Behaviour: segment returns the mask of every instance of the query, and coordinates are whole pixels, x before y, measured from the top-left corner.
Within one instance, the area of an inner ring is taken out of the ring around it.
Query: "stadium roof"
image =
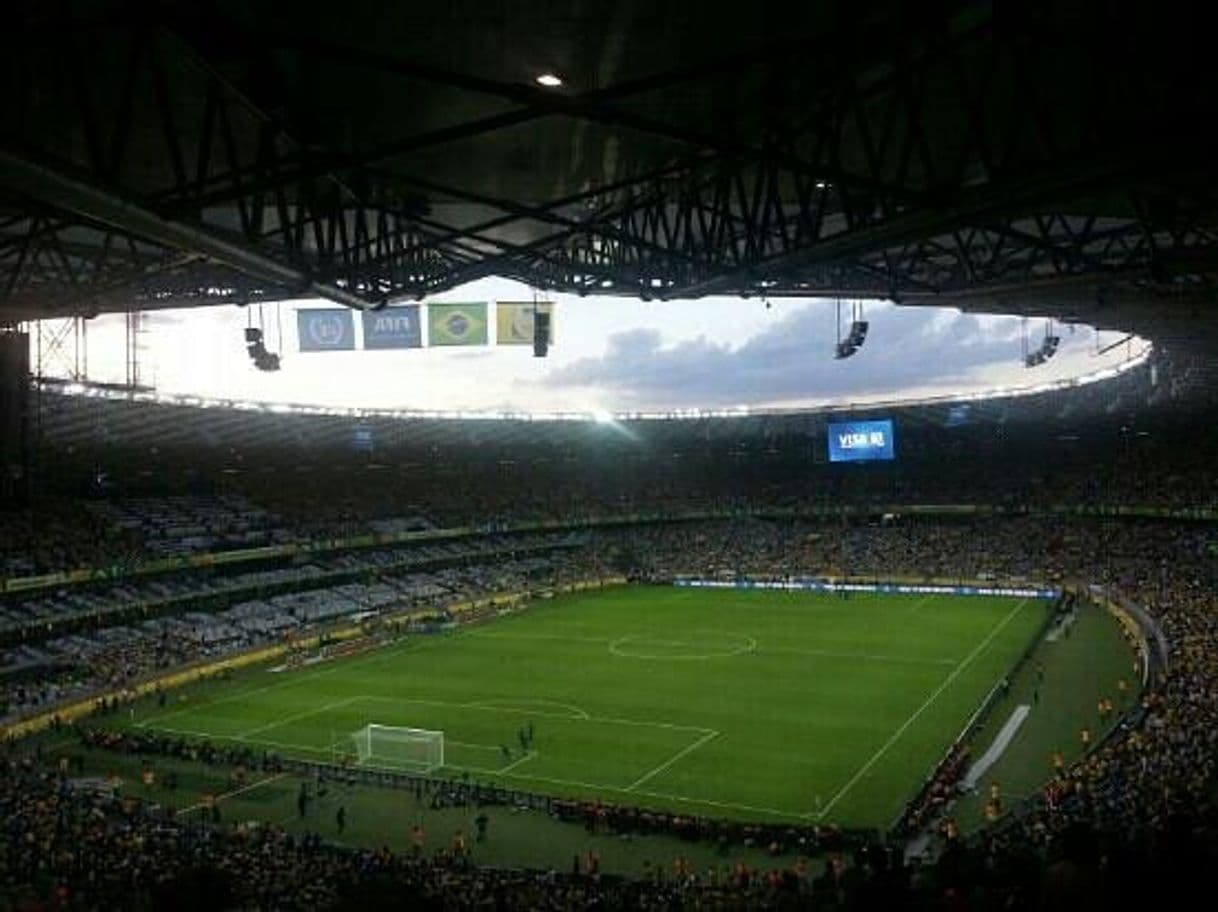
[[[0,127],[0,319],[321,295],[359,308],[424,296],[490,273],[519,278],[537,287],[659,297],[723,294],[864,294],[1057,316],[1162,337],[1193,338],[1216,271],[1212,128],[1218,96],[1208,90],[1209,30],[1150,4],[1121,11],[1094,2],[926,2],[747,4],[450,0],[446,4],[285,6],[263,0],[133,3],[122,0],[13,3],[2,12],[0,65],[8,102]]]

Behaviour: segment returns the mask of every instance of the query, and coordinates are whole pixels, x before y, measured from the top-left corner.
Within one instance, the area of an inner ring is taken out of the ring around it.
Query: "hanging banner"
[[[352,312],[344,307],[331,309],[303,309],[297,311],[300,352],[335,351],[350,351],[355,349],[355,339]]]
[[[534,341],[534,313],[550,313],[549,343],[553,345],[554,335],[553,302],[508,302],[502,301],[497,303],[497,345],[532,345]]]
[[[428,305],[428,346],[464,346],[485,345],[488,341],[487,318],[487,305],[484,301],[474,303],[434,303]]]
[[[363,346],[365,350],[405,349],[422,347],[422,337],[418,305],[406,305],[385,308],[379,311],[366,311],[362,314],[363,328]]]

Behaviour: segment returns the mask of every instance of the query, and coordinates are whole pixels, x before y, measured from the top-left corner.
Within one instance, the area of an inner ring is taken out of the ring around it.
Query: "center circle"
[[[757,640],[745,635],[721,633],[700,633],[675,636],[660,634],[638,634],[621,637],[610,642],[608,648],[610,653],[618,657],[651,660],[702,660],[731,657],[753,652],[757,647]]]

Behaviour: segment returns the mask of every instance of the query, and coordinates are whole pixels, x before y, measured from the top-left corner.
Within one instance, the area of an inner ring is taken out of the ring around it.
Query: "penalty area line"
[[[237,736],[239,740],[247,740],[252,736],[282,726],[291,722],[297,721],[351,704],[362,699],[362,697],[351,697],[336,701],[299,713],[287,716],[274,721],[242,732]]]
[[[216,804],[222,801],[253,790],[284,778],[289,774],[285,772],[263,778],[240,788],[229,791],[216,796],[214,800]],[[204,806],[203,802],[199,802],[176,812],[176,816],[180,816]]]
[[[525,755],[502,768],[496,771],[496,774],[502,775],[508,773],[527,761],[534,759],[538,755],[536,751],[529,750]]]
[[[243,700],[254,695],[311,682],[317,678],[372,661],[379,661],[390,657],[409,646],[413,646],[415,652],[432,645],[436,640],[420,643],[412,638],[404,638],[382,648],[366,653],[312,666],[293,673],[290,677],[262,686],[242,689],[236,693],[186,706],[178,706],[166,712],[156,714],[134,724],[139,728],[159,728],[160,721],[219,705]],[[200,684],[213,682],[200,678],[173,689],[178,690],[190,690]]]
[[[216,741],[229,742],[251,746],[258,746],[281,749],[291,751],[299,751],[332,756],[334,750],[333,746],[325,747],[289,742],[283,742],[258,738],[245,738],[233,735],[225,735],[211,732],[160,726],[149,731],[189,736],[208,742]]]
[[[676,762],[713,739],[719,736],[720,732],[712,729],[708,734],[704,735],[675,754],[663,763],[646,773],[625,789],[628,793],[634,790],[671,766]]]
[[[805,818],[823,819],[831,810],[870,770],[917,720],[937,699],[965,669],[993,640],[1026,605],[1028,599],[1022,599],[956,667],[946,678],[875,753],[868,759],[822,809],[804,814]]]

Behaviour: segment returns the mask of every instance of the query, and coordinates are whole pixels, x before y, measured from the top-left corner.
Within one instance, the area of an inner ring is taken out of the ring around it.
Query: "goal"
[[[444,732],[404,727],[370,724],[352,734],[359,765],[398,769],[425,773],[444,766]]]

